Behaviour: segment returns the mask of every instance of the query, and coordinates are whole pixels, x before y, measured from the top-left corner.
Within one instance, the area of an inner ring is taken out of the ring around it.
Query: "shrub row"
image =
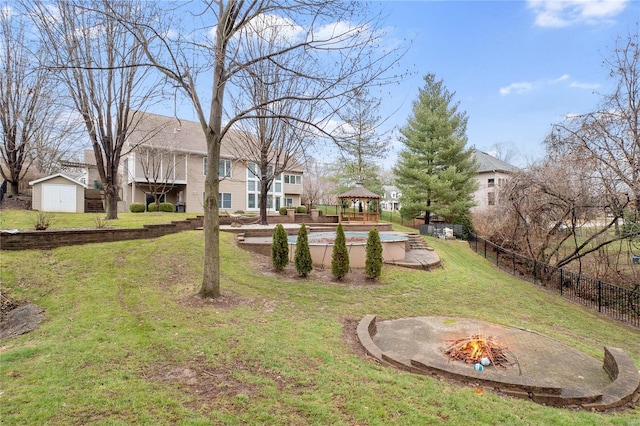
[[[133,213],[140,213],[145,212],[145,205],[142,203],[130,203],[129,210]],[[165,203],[159,203],[159,212],[174,212],[175,206],[171,203]],[[156,203],[150,203],[147,207],[146,211],[152,212],[156,212]]]
[[[346,276],[350,269],[349,253],[347,248],[345,234],[341,223],[337,225],[336,236],[333,247],[331,266],[333,276],[339,281]],[[366,256],[365,273],[368,278],[374,280],[380,277],[383,261],[381,240],[377,229],[371,229],[368,235],[366,246]],[[273,240],[271,250],[271,258],[274,269],[279,272],[283,271],[289,262],[288,236],[282,224],[277,224],[273,232]],[[312,270],[312,263],[306,227],[303,222],[298,232],[294,260],[295,269],[300,277],[306,277]]]

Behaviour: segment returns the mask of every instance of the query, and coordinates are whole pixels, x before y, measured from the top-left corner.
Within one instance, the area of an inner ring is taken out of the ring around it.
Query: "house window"
[[[231,177],[231,161],[229,160],[220,160],[219,163],[219,177],[223,178],[226,177]],[[203,175],[207,175],[207,157],[203,157]]]
[[[260,176],[261,176],[259,168],[256,163],[249,163],[247,166],[247,209],[252,209],[256,210],[259,208],[260,198]],[[279,174],[274,177],[267,195],[267,209],[279,209],[284,194],[282,187],[283,175]],[[268,166],[267,174],[272,177],[274,171],[272,166]]]
[[[293,205],[293,199],[291,198],[286,198],[285,201],[285,205],[288,207],[292,207]]]
[[[220,160],[219,163],[219,177],[231,177],[231,161],[229,160]]]
[[[391,194],[391,198],[394,199],[396,199],[397,195],[396,192],[392,192]]]
[[[303,178],[299,175],[286,175],[285,173],[284,178],[284,183],[289,184],[293,184],[300,185],[302,184],[301,179]]]
[[[488,181],[488,187],[494,187],[495,185],[495,179],[493,178],[489,178]]]
[[[231,209],[231,193],[219,193],[218,196],[218,203],[220,208],[225,209]]]
[[[494,206],[495,204],[495,194],[494,192],[490,192],[486,195],[488,195],[488,205],[490,206]]]

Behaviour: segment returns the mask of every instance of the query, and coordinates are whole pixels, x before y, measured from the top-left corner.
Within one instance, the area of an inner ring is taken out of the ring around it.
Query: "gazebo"
[[[380,196],[364,187],[361,182],[357,182],[355,187],[337,196],[342,206],[340,214],[340,222],[370,222],[379,223],[379,204]]]

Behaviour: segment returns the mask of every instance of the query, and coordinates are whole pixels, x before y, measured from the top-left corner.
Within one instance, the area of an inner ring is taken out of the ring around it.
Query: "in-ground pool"
[[[331,262],[333,247],[336,235],[335,232],[313,232],[308,234],[309,246],[313,263],[315,265],[331,266]],[[383,260],[388,263],[403,260],[407,249],[406,246],[408,239],[406,234],[395,232],[379,232],[383,250]],[[360,268],[364,268],[366,260],[366,244],[368,236],[368,232],[348,231],[344,233],[351,267]],[[297,236],[288,236],[290,260],[294,260]]]

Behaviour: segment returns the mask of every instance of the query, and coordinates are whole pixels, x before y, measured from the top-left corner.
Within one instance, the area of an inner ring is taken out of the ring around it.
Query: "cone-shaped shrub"
[[[380,277],[383,263],[382,246],[378,230],[376,229],[371,229],[368,235],[366,247],[366,252],[365,273],[368,278],[375,279]]]
[[[278,271],[284,270],[289,261],[289,252],[287,234],[282,224],[277,224],[274,229],[272,246],[271,251],[272,263],[274,268]]]
[[[336,232],[336,236],[333,249],[332,256],[331,268],[333,276],[338,280],[342,279],[349,272],[349,257],[346,245],[346,239],[342,225],[338,224]]]
[[[298,231],[297,238],[294,261],[296,271],[298,272],[299,276],[306,277],[312,270],[312,260],[308,240],[306,225],[303,223]]]

